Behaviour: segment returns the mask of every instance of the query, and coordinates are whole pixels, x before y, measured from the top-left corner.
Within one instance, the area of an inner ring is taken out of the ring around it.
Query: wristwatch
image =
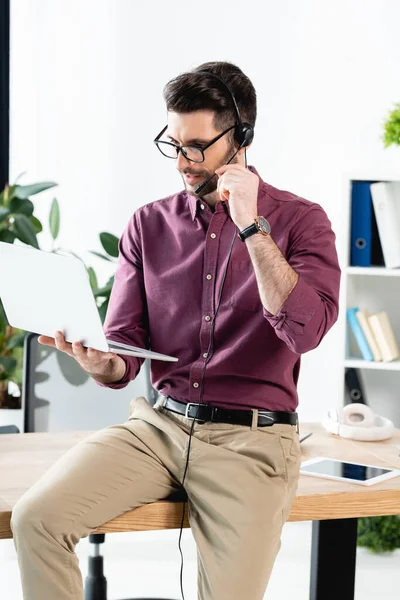
[[[238,233],[238,237],[244,242],[247,238],[257,233],[259,233],[264,236],[268,236],[271,232],[271,228],[269,223],[263,216],[259,216],[254,219],[254,223],[240,232]]]

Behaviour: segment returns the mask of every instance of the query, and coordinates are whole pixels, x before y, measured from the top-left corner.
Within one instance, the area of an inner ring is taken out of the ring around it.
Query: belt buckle
[[[185,409],[185,417],[189,419],[200,421],[202,420],[197,417],[193,417],[189,415],[190,406],[207,406],[207,404],[203,403],[198,403],[188,402]]]
[[[268,426],[272,426],[276,423],[275,422],[274,418],[266,414],[261,411],[259,411],[258,415],[263,417],[267,419],[272,422],[266,424],[265,426],[270,427]]]

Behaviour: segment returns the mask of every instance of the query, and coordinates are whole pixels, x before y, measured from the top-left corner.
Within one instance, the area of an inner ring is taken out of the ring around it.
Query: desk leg
[[[317,521],[313,521],[312,526],[311,578],[310,585],[310,600],[354,600],[357,538],[357,518],[341,519]]]

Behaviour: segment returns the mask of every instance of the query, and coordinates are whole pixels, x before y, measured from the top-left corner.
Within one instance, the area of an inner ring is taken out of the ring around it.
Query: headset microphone
[[[194,189],[194,193],[198,195],[213,178],[213,177],[217,175],[215,172],[214,174],[195,188]],[[226,164],[229,164],[234,158],[240,150],[242,148],[243,144],[241,144],[234,154],[229,160]]]
[[[200,184],[195,188],[194,189],[195,194],[199,194],[204,188],[213,178],[216,174],[215,172],[212,176]]]

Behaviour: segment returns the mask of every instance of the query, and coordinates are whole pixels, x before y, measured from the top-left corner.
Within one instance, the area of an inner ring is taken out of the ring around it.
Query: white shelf
[[[396,371],[400,371],[400,360],[395,360],[390,362],[372,361],[366,361],[362,359],[350,358],[345,360],[344,364],[345,368],[368,369],[377,370]]]
[[[343,176],[345,182],[360,181],[400,181],[400,170],[394,171],[386,171],[382,170],[379,172],[371,173],[359,171],[360,172],[345,172]]]
[[[347,267],[345,272],[349,275],[375,276],[386,276],[391,277],[395,276],[400,277],[400,268],[396,269],[389,269],[385,267],[381,267],[377,266],[378,267]]]

